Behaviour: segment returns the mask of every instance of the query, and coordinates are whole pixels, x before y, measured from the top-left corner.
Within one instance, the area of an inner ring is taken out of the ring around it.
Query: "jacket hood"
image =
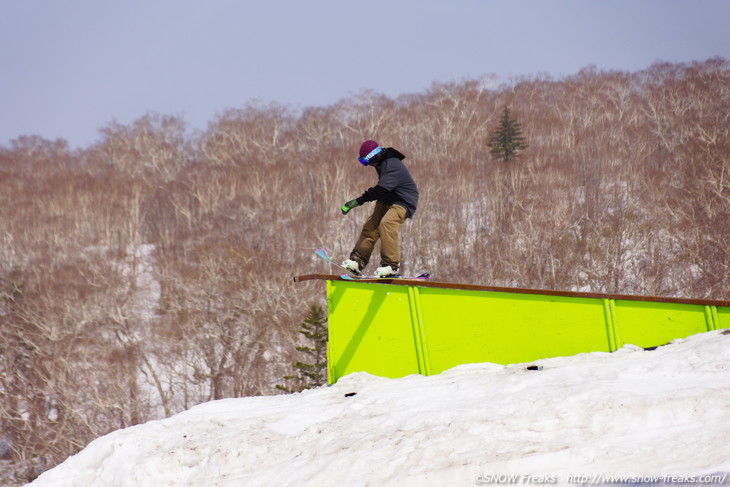
[[[381,162],[391,158],[396,158],[402,161],[405,159],[405,156],[397,150],[391,147],[387,147],[382,150],[377,156],[373,158],[369,164],[370,166],[377,167],[379,166]]]
[[[390,158],[396,158],[400,160],[404,160],[406,156],[405,156],[397,150],[391,147],[383,148],[383,152],[380,156],[379,160],[384,160]]]

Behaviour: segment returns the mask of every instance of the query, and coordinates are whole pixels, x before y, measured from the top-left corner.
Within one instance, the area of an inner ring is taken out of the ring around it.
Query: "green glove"
[[[356,200],[352,200],[347,202],[340,208],[343,214],[343,215],[347,214],[350,210],[360,205],[359,204]]]

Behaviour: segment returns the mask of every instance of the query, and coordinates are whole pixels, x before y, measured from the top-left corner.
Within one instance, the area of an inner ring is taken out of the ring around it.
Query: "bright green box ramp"
[[[299,276],[296,281],[319,279],[326,280],[329,336],[328,349],[328,377],[330,384],[352,372],[364,371],[374,375],[395,378],[416,373],[427,375],[436,374],[460,364],[486,362],[505,364],[526,362],[544,358],[596,351],[612,352],[626,344],[633,344],[645,348],[662,345],[674,339],[730,326],[730,301],[719,301],[559,292],[552,291],[474,286],[422,281],[392,280],[359,282],[328,275]]]

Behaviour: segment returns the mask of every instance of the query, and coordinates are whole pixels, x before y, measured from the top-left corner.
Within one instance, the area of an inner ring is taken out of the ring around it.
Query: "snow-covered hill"
[[[644,481],[713,480],[700,475],[717,474],[715,485],[730,482],[730,443],[730,333],[718,331],[679,340],[650,352],[629,345],[612,354],[598,352],[535,362],[542,370],[527,370],[528,363],[504,367],[492,364],[463,365],[436,376],[383,379],[360,373],[343,378],[337,384],[293,395],[222,400],[198,406],[173,417],[114,432],[91,443],[87,448],[30,484],[34,487],[187,486],[332,486],[387,485],[468,486],[500,483],[569,485],[587,482],[604,483],[641,475]]]

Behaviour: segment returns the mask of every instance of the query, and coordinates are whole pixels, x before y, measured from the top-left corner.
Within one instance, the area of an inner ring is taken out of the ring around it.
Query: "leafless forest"
[[[344,217],[338,208],[376,182],[375,171],[357,164],[358,144],[369,137],[402,151],[422,194],[416,217],[402,229],[403,272],[430,271],[435,280],[486,285],[720,299],[730,299],[730,62],[717,58],[686,64],[658,63],[635,73],[602,71],[589,67],[572,76],[558,79],[540,75],[497,85],[489,78],[434,85],[425,92],[392,98],[368,91],[326,107],[296,108],[255,104],[222,112],[202,132],[190,133],[181,117],[149,113],[128,125],[113,123],[101,127],[96,144],[72,150],[65,141],[23,135],[0,150],[0,463],[21,482],[59,462],[107,432],[176,413],[200,402],[227,397],[272,394],[297,357],[298,327],[313,302],[324,303],[323,283],[292,283],[293,275],[333,272],[312,253],[321,246],[339,259],[346,257],[370,208],[357,208]],[[511,162],[492,161],[486,143],[505,107],[521,125],[529,148]]]

